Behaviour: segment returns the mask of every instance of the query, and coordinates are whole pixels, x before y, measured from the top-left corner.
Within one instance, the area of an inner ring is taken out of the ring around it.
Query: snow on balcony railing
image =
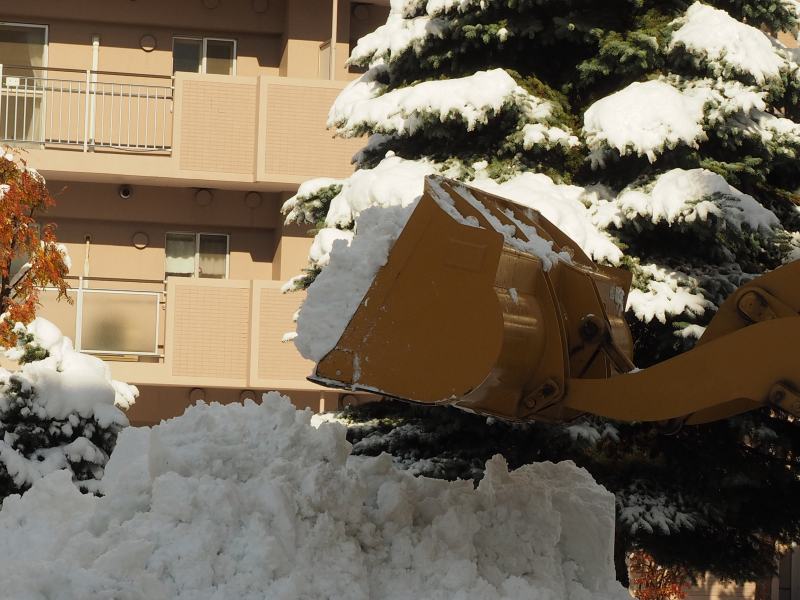
[[[173,79],[168,76],[162,76],[99,71],[12,66],[0,64],[0,142],[15,144],[25,143],[82,146],[84,151],[96,148],[104,148],[144,152],[170,152],[172,144]]]

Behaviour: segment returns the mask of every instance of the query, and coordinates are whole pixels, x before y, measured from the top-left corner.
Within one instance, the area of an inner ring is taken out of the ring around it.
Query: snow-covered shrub
[[[109,368],[100,359],[74,351],[71,343],[51,322],[38,318],[26,326],[18,323],[14,329],[19,344],[6,355],[22,365],[15,373],[0,368],[0,501],[8,495],[25,491],[37,480],[54,471],[65,468],[71,471],[73,479],[83,491],[95,491],[119,433],[129,423],[122,410],[133,403],[139,391],[134,387],[111,379]]]

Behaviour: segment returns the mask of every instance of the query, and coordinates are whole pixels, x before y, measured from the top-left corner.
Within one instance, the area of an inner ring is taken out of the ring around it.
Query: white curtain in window
[[[199,247],[199,276],[207,278],[226,278],[226,267],[228,248],[227,236],[223,235],[214,235],[200,234]]]
[[[168,233],[166,240],[166,271],[167,275],[174,275],[193,276],[195,273],[195,263],[196,239],[194,234],[180,234]]]

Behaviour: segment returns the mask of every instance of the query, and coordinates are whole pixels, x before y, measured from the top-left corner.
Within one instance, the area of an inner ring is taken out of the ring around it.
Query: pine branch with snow
[[[318,360],[332,348],[381,266],[421,193],[425,175],[445,175],[538,210],[599,263],[628,269],[634,277],[626,314],[635,339],[635,362],[642,368],[692,348],[724,298],[744,282],[800,256],[800,168],[800,57],[773,37],[776,31],[797,29],[797,1],[711,0],[704,2],[609,1],[393,0],[387,24],[359,42],[350,61],[368,71],[344,90],[330,112],[330,125],[342,135],[369,135],[366,147],[355,156],[356,172],[345,180],[310,182],[285,206],[291,220],[313,222],[319,232],[310,257],[309,296],[300,312],[295,344],[306,357]],[[725,474],[739,469],[751,484],[758,476],[783,490],[794,490],[795,460],[777,451],[781,444],[798,445],[796,426],[767,411],[703,429],[706,440],[693,429],[665,442],[650,425],[615,426],[617,441],[603,434],[605,424],[578,423],[571,430],[534,424],[507,446],[495,437],[497,426],[484,421],[465,423],[450,411],[425,413],[442,431],[429,428],[414,411],[392,403],[389,417],[376,426],[353,427],[355,446],[366,454],[386,449],[413,472],[474,478],[482,463],[476,458],[488,445],[518,460],[576,459],[619,496],[620,506],[636,507],[628,490],[633,481],[674,518],[662,522],[650,508],[640,512],[651,527],[619,528],[621,547],[643,547],[662,564],[677,564],[683,555],[690,568],[734,576],[767,572],[772,542],[800,538],[800,515],[791,507],[777,507]],[[719,498],[714,487],[743,495],[721,506],[719,519],[701,509]],[[782,522],[758,508],[758,519],[748,519],[743,503],[781,514]],[[781,431],[777,439],[760,438],[755,431]],[[545,262],[553,258],[541,249],[533,252]],[[711,557],[708,547],[725,549]],[[692,472],[675,479],[682,468]]]

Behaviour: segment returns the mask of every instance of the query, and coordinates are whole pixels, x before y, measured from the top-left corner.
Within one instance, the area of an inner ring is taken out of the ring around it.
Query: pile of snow
[[[280,599],[321,598],[354,600],[469,599],[629,600],[629,594],[613,579],[614,497],[571,463],[528,465],[510,473],[501,457],[492,458],[477,489],[468,481],[449,482],[415,477],[394,467],[388,454],[375,458],[351,457],[343,426],[331,422],[312,428],[310,412],[298,412],[275,392],[265,395],[263,404],[195,406],[180,417],[151,428],[127,428],[121,435],[103,480],[104,498],[80,494],[63,471],[38,481],[24,496],[9,496],[0,512],[0,577],[5,597],[20,598],[56,597],[63,600],[105,597],[132,600]]]
[[[686,170],[677,168],[661,174],[646,188],[628,187],[606,206],[597,206],[595,224],[604,229],[612,225],[620,227],[624,221],[643,217],[655,224],[662,222],[669,223],[707,221],[710,215],[714,215],[740,231],[744,225],[753,231],[769,231],[779,225],[779,220],[773,212],[765,208],[752,197],[729,185],[722,176],[705,169]]]
[[[708,61],[715,76],[724,76],[730,68],[749,74],[760,84],[764,84],[767,80],[777,78],[787,62],[767,35],[758,29],[733,18],[727,12],[696,1],[677,22],[682,25],[672,35],[669,50],[673,50],[677,46],[681,46],[700,59]]]

